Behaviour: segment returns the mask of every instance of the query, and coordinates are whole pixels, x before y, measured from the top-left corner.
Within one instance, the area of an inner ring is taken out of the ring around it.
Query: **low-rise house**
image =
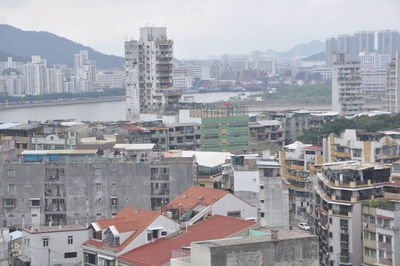
[[[23,229],[22,246],[22,255],[16,259],[16,264],[19,265],[82,265],[82,255],[80,246],[84,242],[88,240],[88,230],[86,227],[76,226],[46,226],[44,227],[33,227],[29,229]]]
[[[115,144],[113,149],[114,151],[114,155],[120,155],[124,157],[126,157],[134,161],[139,162],[146,162],[151,158],[153,157],[153,151],[155,146],[156,145],[151,143],[147,143],[145,144]]]
[[[217,239],[247,235],[249,230],[260,227],[255,221],[247,221],[236,218],[216,215],[189,227],[178,234],[157,240],[153,243],[149,243],[141,247],[132,250],[118,257],[118,261],[119,265],[168,265],[171,259],[179,258],[190,254],[188,248],[192,242],[193,242]]]
[[[214,215],[221,215],[235,217],[239,217],[243,219],[256,220],[257,218],[257,208],[237,197],[228,191],[199,186],[193,186],[187,190],[165,206],[164,211],[171,214],[174,219],[184,222],[185,226],[190,225],[205,217],[209,214]]]
[[[131,250],[158,239],[166,236],[179,230],[179,225],[174,221],[162,215],[158,212],[131,207],[126,207],[113,218],[98,220],[90,225],[89,230],[90,239],[82,245],[84,260],[84,265],[111,265],[116,262],[118,256]]]

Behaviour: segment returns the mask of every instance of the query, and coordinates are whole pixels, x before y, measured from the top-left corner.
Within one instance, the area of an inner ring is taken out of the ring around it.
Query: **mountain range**
[[[89,58],[95,60],[98,69],[123,68],[124,58],[119,56],[109,55],[99,52],[90,47],[77,43],[49,32],[41,31],[25,31],[6,24],[0,24],[0,61],[5,61],[7,57],[12,56],[17,61],[29,61],[32,55],[38,55],[47,60],[49,66],[56,64],[65,64],[73,68],[74,60],[73,55],[77,53],[81,50],[88,50]],[[286,51],[278,51],[270,49],[263,53],[268,56],[275,56],[283,58],[302,57],[308,57],[319,54],[319,59],[326,48],[323,41],[314,40],[308,43],[299,44]]]
[[[307,43],[299,44],[290,49],[286,51],[277,51],[270,49],[265,51],[264,54],[268,56],[276,56],[286,58],[291,58],[296,56],[303,57],[307,57],[324,51],[325,49],[325,43],[321,41],[317,40],[314,40]]]
[[[38,55],[47,60],[48,65],[59,64],[65,64],[72,68],[74,61],[74,54],[78,53],[81,50],[88,50],[89,58],[95,60],[97,67],[101,69],[122,68],[124,63],[124,58],[117,56],[104,54],[97,51],[92,48],[83,45],[72,41],[49,32],[39,31],[25,31],[9,25],[4,24],[0,24],[0,52],[1,50],[0,56],[6,54],[18,57],[29,58],[33,55]]]

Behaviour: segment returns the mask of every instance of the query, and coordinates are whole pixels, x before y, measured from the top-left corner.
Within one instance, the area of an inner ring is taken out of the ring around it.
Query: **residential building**
[[[174,72],[173,79],[173,87],[179,89],[188,89],[192,87],[193,82],[193,78],[189,76],[186,76],[182,74],[175,74]]]
[[[351,116],[360,113],[364,111],[364,102],[362,96],[362,89],[361,68],[359,63],[350,60],[348,54],[336,54],[333,61],[332,84],[332,110],[338,112],[342,116]]]
[[[16,259],[16,265],[24,265],[23,262],[29,261],[29,265],[82,265],[83,261],[82,253],[80,248],[81,244],[88,240],[89,236],[87,227],[75,226],[51,226],[27,228],[23,228],[22,247],[22,255]]]
[[[251,140],[253,142],[260,144],[263,142],[273,143],[280,147],[285,144],[285,132],[282,126],[282,122],[275,120],[259,120],[255,122],[249,122],[249,128]]]
[[[315,200],[315,215],[315,233],[319,236],[320,250],[320,261],[321,265],[361,265],[363,260],[362,227],[362,203],[373,199],[382,198],[384,195],[384,185],[391,183],[391,167],[375,164],[350,161],[343,162],[324,164],[321,172],[316,174],[314,182]]]
[[[374,132],[368,132],[364,130],[346,129],[339,136],[333,133],[329,134],[327,138],[323,139],[324,163],[351,160],[355,160],[368,163],[392,163],[400,159],[400,131],[393,130]]]
[[[311,208],[310,204],[312,197],[312,179],[316,172],[316,166],[323,163],[323,155],[322,147],[308,144],[304,144],[298,141],[283,147],[280,153],[280,163],[282,167],[282,177],[286,179],[289,184],[289,204],[290,216],[300,221],[308,222],[311,214]]]
[[[164,212],[168,212],[171,214],[173,219],[181,222],[186,226],[191,225],[204,218],[208,215],[221,215],[246,219],[257,220],[257,208],[242,200],[229,192],[230,191],[199,186],[193,186],[187,190],[173,200],[164,208]]]
[[[22,161],[5,162],[0,164],[0,187],[4,189],[0,190],[0,206],[4,211],[0,214],[0,218],[6,226],[37,225],[60,225],[73,224],[84,225],[94,220],[113,216],[125,206],[132,205],[148,209],[159,209],[168,203],[194,184],[195,170],[193,163],[194,158],[164,158],[160,155],[156,154],[145,162],[137,162],[123,156],[116,156],[112,158],[98,157],[97,150],[75,150],[59,151],[24,151]]]
[[[129,251],[156,240],[171,234],[179,230],[179,224],[156,211],[151,211],[133,207],[125,207],[112,218],[99,220],[92,223],[89,228],[90,239],[82,244],[84,260],[84,265],[118,265],[117,257]]]
[[[89,60],[88,50],[82,50],[78,52],[80,53],[74,55],[74,67],[76,79],[75,84],[77,92],[84,92],[91,91],[95,89],[96,75],[96,64],[94,60]]]
[[[378,31],[378,50],[377,48],[378,53],[383,54],[388,54],[393,58],[400,49],[400,34],[398,30],[381,30],[383,31]]]
[[[232,154],[225,152],[214,152],[194,151],[172,150],[166,153],[165,152],[165,157],[170,158],[176,157],[189,158],[194,158],[194,163],[196,166],[196,184],[207,187],[212,188],[222,188],[222,180],[225,167],[229,162]]]
[[[360,53],[371,53],[375,52],[375,32],[373,31],[358,31],[360,32],[355,32],[354,36],[355,40],[355,52],[357,56]]]
[[[375,95],[384,96],[386,92],[387,80],[387,66],[390,61],[390,55],[381,54],[373,53],[359,53],[359,60],[361,67],[362,91],[362,95]]]
[[[173,262],[189,255],[190,255],[190,245],[194,242],[227,238],[233,238],[238,236],[247,235],[251,232],[256,231],[252,229],[260,227],[256,222],[230,217],[218,215],[213,215],[205,220],[183,229],[176,234],[171,235],[167,237],[156,240],[153,243],[149,243],[138,248],[132,250],[118,257],[118,264],[122,265],[178,265]],[[186,264],[178,264],[181,265],[188,265]]]
[[[299,111],[269,112],[264,114],[265,119],[272,120],[277,120],[281,122],[284,130],[285,143],[291,143],[297,140],[298,137],[303,135],[306,131],[311,130],[317,130],[321,128],[321,126],[327,122],[332,121],[338,117],[338,112],[315,111],[297,110]]]
[[[16,159],[17,156],[15,144],[15,140],[9,137],[3,137],[1,138],[0,139],[0,163],[3,161]]]
[[[127,120],[138,120],[139,113],[144,113],[158,111],[162,109],[165,105],[172,104],[179,101],[181,95],[180,91],[173,89],[173,41],[167,38],[166,27],[144,27],[140,29],[140,36],[139,40],[133,40],[125,42],[125,53],[127,89]]]
[[[330,81],[332,78],[332,68],[330,67],[319,67],[317,68],[313,68],[311,71],[312,74],[316,74],[319,75],[322,80]],[[332,60],[331,58],[330,60]]]
[[[30,142],[30,137],[33,136],[42,134],[42,128],[40,124],[36,123],[4,123],[0,125],[0,136],[4,136],[9,137],[9,139],[15,140],[15,147],[18,154],[24,150],[27,149]]]
[[[338,52],[338,49],[337,38],[327,38],[325,42],[326,47],[325,49],[326,53],[325,56],[326,66],[329,68],[333,67],[332,66],[332,55]]]
[[[264,266],[277,265],[306,265],[315,266],[319,265],[318,256],[318,240],[317,236],[306,233],[289,230],[266,229],[263,228],[249,231],[254,235],[204,241],[191,242],[189,254],[180,258],[171,259],[171,266],[186,265],[202,265],[206,266],[217,265],[260,265]]]
[[[125,88],[125,73],[122,71],[99,71],[97,72],[96,73],[96,82],[97,86],[101,89],[120,88]]]
[[[385,198],[389,194],[395,194],[397,197],[384,199],[363,204],[362,210],[363,216],[363,265],[397,265],[400,259],[400,255],[398,246],[400,238],[399,230],[400,209],[399,194],[399,184],[395,183],[384,187],[390,192],[385,194]]]
[[[257,205],[258,209],[258,219],[261,226],[266,227],[271,227],[289,229],[289,198],[288,187],[286,183],[284,183],[281,177],[281,166],[278,162],[272,161],[257,161],[257,166],[259,170],[260,184],[260,189],[258,195],[258,201]]]
[[[400,112],[400,52],[396,52],[395,59],[391,61],[388,65],[387,70],[387,80],[385,100],[384,105],[385,103],[384,110],[392,113],[396,113]]]
[[[24,94],[37,95],[43,93],[44,88],[46,88],[46,70],[47,64],[46,60],[40,58],[40,56],[32,56],[31,62],[25,64],[23,68],[24,84]]]
[[[201,125],[197,123],[176,123],[172,124],[167,124],[168,132],[168,150],[200,150],[201,142]]]

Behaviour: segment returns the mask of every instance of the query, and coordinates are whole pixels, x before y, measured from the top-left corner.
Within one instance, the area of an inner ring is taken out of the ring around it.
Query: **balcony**
[[[376,240],[364,239],[363,240],[363,246],[366,247],[374,249],[376,249]]]

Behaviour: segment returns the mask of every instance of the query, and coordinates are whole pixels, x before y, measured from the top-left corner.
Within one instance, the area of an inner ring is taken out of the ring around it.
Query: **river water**
[[[75,119],[78,121],[110,121],[125,120],[125,101],[115,101],[113,102],[87,103],[53,106],[43,106],[23,108],[3,110],[0,110],[0,123],[5,122],[26,122],[29,120],[42,121],[54,119]],[[215,93],[206,93],[188,94],[184,96],[193,96],[195,102],[202,103],[206,103],[227,100],[231,97],[239,96],[239,92],[219,92]],[[246,92],[243,97],[247,97],[250,93]]]

